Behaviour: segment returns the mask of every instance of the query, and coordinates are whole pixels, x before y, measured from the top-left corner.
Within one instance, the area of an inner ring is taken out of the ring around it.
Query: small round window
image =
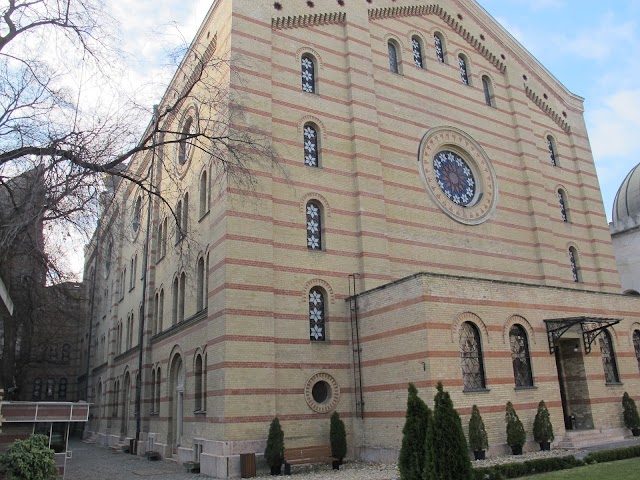
[[[336,381],[331,375],[324,373],[317,373],[307,380],[304,391],[307,404],[314,411],[320,413],[326,413],[335,409],[339,401],[340,391],[339,387]]]
[[[474,175],[470,167],[461,156],[449,150],[442,150],[435,155],[433,159],[434,174],[437,180],[438,185],[444,194],[452,201],[456,204],[465,207],[471,205],[475,199],[476,183]]]

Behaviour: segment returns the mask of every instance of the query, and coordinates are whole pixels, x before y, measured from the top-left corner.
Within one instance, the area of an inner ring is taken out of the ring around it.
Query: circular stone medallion
[[[326,373],[317,373],[307,380],[304,391],[306,401],[309,407],[316,412],[321,413],[326,413],[335,409],[338,403],[340,395],[340,389],[335,379],[330,375]]]
[[[428,131],[421,141],[418,156],[420,173],[429,194],[435,202],[448,216],[461,223],[471,225],[477,225],[488,219],[495,209],[498,196],[495,173],[488,157],[479,144],[463,131],[453,127],[438,127]]]

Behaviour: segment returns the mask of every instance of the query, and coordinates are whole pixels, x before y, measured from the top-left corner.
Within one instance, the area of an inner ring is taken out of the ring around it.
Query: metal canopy
[[[586,317],[572,317],[544,320],[546,325],[549,349],[551,354],[555,353],[556,346],[563,334],[576,325],[580,324],[582,332],[585,353],[589,355],[593,343],[597,337],[603,330],[619,323],[622,319]]]

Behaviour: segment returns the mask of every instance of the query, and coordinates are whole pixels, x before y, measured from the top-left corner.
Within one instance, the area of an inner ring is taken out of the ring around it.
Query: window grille
[[[522,326],[518,325],[511,326],[509,334],[515,383],[515,387],[526,387],[533,386],[533,381],[531,363],[526,332]]]
[[[464,389],[471,390],[482,389],[486,388],[481,345],[479,332],[476,326],[470,322],[466,322],[462,324],[460,331],[460,339],[461,357],[463,380]]]
[[[603,330],[600,336],[599,341],[606,383],[619,383],[620,380],[611,337],[610,333],[606,330]]]
[[[325,300],[324,293],[320,288],[314,287],[309,292],[309,310],[310,332],[310,340],[315,341],[323,341],[326,339],[325,324]]]

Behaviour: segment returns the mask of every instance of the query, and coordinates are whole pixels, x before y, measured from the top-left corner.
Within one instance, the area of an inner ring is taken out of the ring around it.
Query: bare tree
[[[113,81],[121,72],[113,69],[123,55],[113,34],[115,24],[101,0],[9,0],[0,10],[0,186],[4,196],[0,227],[0,265],[7,264],[18,244],[27,249],[53,282],[66,280],[65,273],[40,241],[24,242],[25,236],[40,234],[53,224],[60,230],[72,229],[90,235],[98,218],[105,173],[130,182],[165,202],[175,217],[173,206],[167,203],[152,179],[150,170],[126,169],[134,157],[159,149],[196,149],[212,160],[228,179],[250,189],[254,181],[251,171],[255,162],[274,164],[276,159],[267,136],[244,126],[242,109],[233,102],[227,86],[232,68],[228,60],[216,57],[215,39],[202,48],[186,47],[173,81],[154,111],[119,90]],[[117,100],[83,96],[84,74],[110,94],[116,92],[123,96]],[[16,179],[27,172],[37,172],[38,187],[29,194],[16,192]],[[198,104],[198,114],[187,128],[175,119],[186,103]],[[20,325],[9,326],[9,319],[0,319],[4,326],[4,345],[15,344]],[[160,166],[169,176],[174,175],[173,161]],[[10,386],[11,376],[7,367],[0,388]],[[31,208],[25,214],[24,205],[28,198]],[[79,71],[81,84],[73,83]]]

